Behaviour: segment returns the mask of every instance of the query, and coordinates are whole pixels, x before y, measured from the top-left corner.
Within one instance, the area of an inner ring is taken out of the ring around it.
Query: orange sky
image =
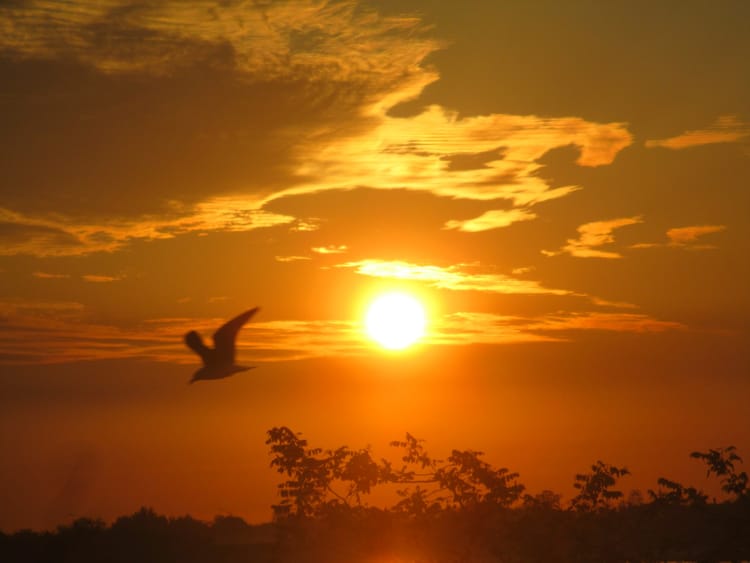
[[[746,414],[750,368],[750,191],[750,40],[745,31],[750,5],[740,0],[601,3],[380,1],[162,2],[28,0],[0,6],[0,476],[0,529],[50,527],[81,515],[111,518],[147,505],[167,514],[238,514],[252,521],[268,520],[277,482],[263,443],[266,429],[286,424],[323,447],[371,445],[379,456],[408,430],[440,456],[453,447],[482,450],[491,462],[518,472],[531,493],[548,487],[569,495],[574,474],[600,459],[632,469],[624,489],[653,487],[659,475],[711,489],[689,451],[733,444],[750,456],[750,415]],[[429,319],[426,338],[402,353],[385,353],[363,336],[362,321],[368,300],[391,288],[411,291],[426,303]],[[239,362],[259,367],[230,379],[186,386],[198,360],[181,342],[190,328],[208,335],[226,319],[257,304],[262,310],[239,335]]]

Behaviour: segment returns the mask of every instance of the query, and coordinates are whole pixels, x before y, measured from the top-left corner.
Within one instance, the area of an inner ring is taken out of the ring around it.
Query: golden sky
[[[659,475],[704,485],[702,469],[687,459],[691,450],[733,444],[750,456],[750,418],[744,404],[750,390],[750,93],[749,4],[741,0],[596,2],[514,1],[431,2],[427,0],[71,1],[21,0],[0,4],[0,459],[0,529],[53,526],[75,515],[111,517],[148,505],[168,514],[237,514],[258,522],[269,518],[275,482],[263,444],[266,429],[285,424],[325,447],[368,445],[386,456],[388,442],[411,431],[439,455],[452,447],[484,450],[489,460],[518,472],[530,491],[552,488],[568,494],[574,475],[598,458],[631,468],[630,488],[653,488]],[[367,302],[392,288],[409,291],[424,301],[428,332],[418,344],[400,353],[383,352],[362,333]],[[238,357],[258,369],[225,380],[186,386],[198,360],[181,342],[186,330],[209,334],[225,320],[257,304],[262,310],[239,335]]]

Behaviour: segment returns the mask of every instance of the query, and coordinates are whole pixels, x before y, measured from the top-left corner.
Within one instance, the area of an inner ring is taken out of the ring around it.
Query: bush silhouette
[[[559,562],[694,561],[709,562],[750,560],[750,510],[746,473],[740,470],[742,460],[733,446],[689,454],[707,465],[707,475],[718,478],[726,498],[709,502],[706,493],[663,477],[657,479],[657,488],[625,502],[623,493],[616,489],[620,479],[629,475],[628,469],[597,460],[588,471],[574,476],[575,495],[566,503],[554,490],[528,494],[517,473],[490,465],[479,451],[455,449],[443,460],[427,452],[424,441],[410,434],[390,443],[398,461],[374,458],[369,448],[320,449],[286,426],[268,430],[270,466],[284,477],[278,487],[280,501],[272,507],[274,522],[253,527],[237,516],[217,516],[210,524],[187,516],[169,518],[145,507],[108,525],[99,519],[80,518],[51,532],[19,531],[10,535],[0,532],[0,560],[4,563],[88,562],[275,563],[335,563],[387,561],[438,562]],[[391,506],[375,507],[368,504],[369,495],[380,486],[396,492]]]

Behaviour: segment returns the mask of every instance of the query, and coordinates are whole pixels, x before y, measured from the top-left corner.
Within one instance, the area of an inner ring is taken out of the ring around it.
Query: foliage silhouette
[[[748,476],[746,472],[737,473],[735,469],[735,462],[743,463],[734,446],[733,445],[728,447],[716,449],[711,449],[707,452],[693,452],[689,455],[693,458],[704,460],[708,466],[707,476],[713,474],[721,478],[722,490],[727,493],[735,495],[736,498],[741,498],[747,496],[748,492]]]
[[[739,470],[742,462],[734,446],[690,454],[707,464],[708,475],[720,478],[725,500],[709,502],[703,491],[661,477],[657,489],[625,501],[616,484],[630,471],[598,460],[587,473],[575,475],[576,494],[564,507],[561,495],[547,489],[535,494],[526,493],[517,473],[490,465],[477,450],[453,450],[445,460],[430,456],[423,441],[408,433],[403,440],[391,442],[399,461],[375,460],[369,448],[353,449],[346,446],[335,449],[312,448],[301,435],[284,426],[267,431],[271,466],[284,477],[278,488],[281,501],[273,507],[274,523],[252,527],[236,516],[217,516],[210,524],[187,516],[169,519],[146,507],[109,525],[98,519],[81,518],[52,532],[23,531],[0,535],[0,560],[4,563],[89,562],[274,563],[346,563],[357,561],[552,563],[691,561],[750,561],[750,506],[745,473]],[[368,495],[380,487],[399,491],[392,507],[378,508],[368,505]]]
[[[402,466],[396,471],[388,460],[374,461],[369,449],[352,450],[345,446],[334,450],[309,447],[307,442],[287,427],[275,427],[268,431],[268,444],[272,454],[271,467],[290,478],[278,485],[282,501],[273,507],[275,517],[294,516],[311,517],[337,506],[362,506],[362,496],[370,493],[375,485],[390,484],[408,485],[396,492],[402,498],[394,510],[419,517],[440,510],[462,508],[484,504],[507,507],[517,501],[525,488],[517,482],[518,475],[504,468],[496,469],[481,459],[482,452],[453,450],[446,461],[434,459],[427,454],[422,441],[407,433],[404,441],[393,441],[390,445],[401,450]]]
[[[700,506],[706,503],[708,496],[702,492],[693,487],[686,487],[676,482],[660,477],[657,481],[660,488],[656,491],[649,489],[648,493],[654,502],[665,504],[683,506]]]
[[[591,466],[591,473],[577,474],[573,486],[580,491],[571,501],[570,509],[580,511],[593,511],[607,508],[612,500],[623,497],[622,491],[610,490],[610,487],[614,486],[619,478],[631,474],[626,468],[619,468],[605,463],[599,460]]]

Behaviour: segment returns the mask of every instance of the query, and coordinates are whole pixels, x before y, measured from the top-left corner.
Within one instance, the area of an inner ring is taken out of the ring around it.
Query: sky
[[[531,493],[550,488],[570,497],[573,477],[598,459],[631,469],[623,490],[655,488],[661,476],[715,491],[690,451],[733,445],[750,456],[750,220],[750,36],[746,32],[750,4],[741,0],[588,1],[268,0],[239,1],[13,0],[0,4],[0,483],[0,529],[49,528],[83,515],[110,519],[147,505],[164,514],[202,517],[233,513],[254,522],[269,521],[277,481],[264,442],[268,428],[287,425],[320,447],[371,447],[375,456],[389,456],[388,442],[411,432],[439,458],[454,448],[480,450],[491,463],[517,471]],[[427,308],[427,333],[417,344],[397,352],[384,350],[366,336],[362,323],[370,300],[393,289],[415,295]],[[256,305],[261,310],[238,335],[238,362],[257,368],[223,380],[186,384],[201,362],[181,341],[194,328],[207,338],[226,320]]]

